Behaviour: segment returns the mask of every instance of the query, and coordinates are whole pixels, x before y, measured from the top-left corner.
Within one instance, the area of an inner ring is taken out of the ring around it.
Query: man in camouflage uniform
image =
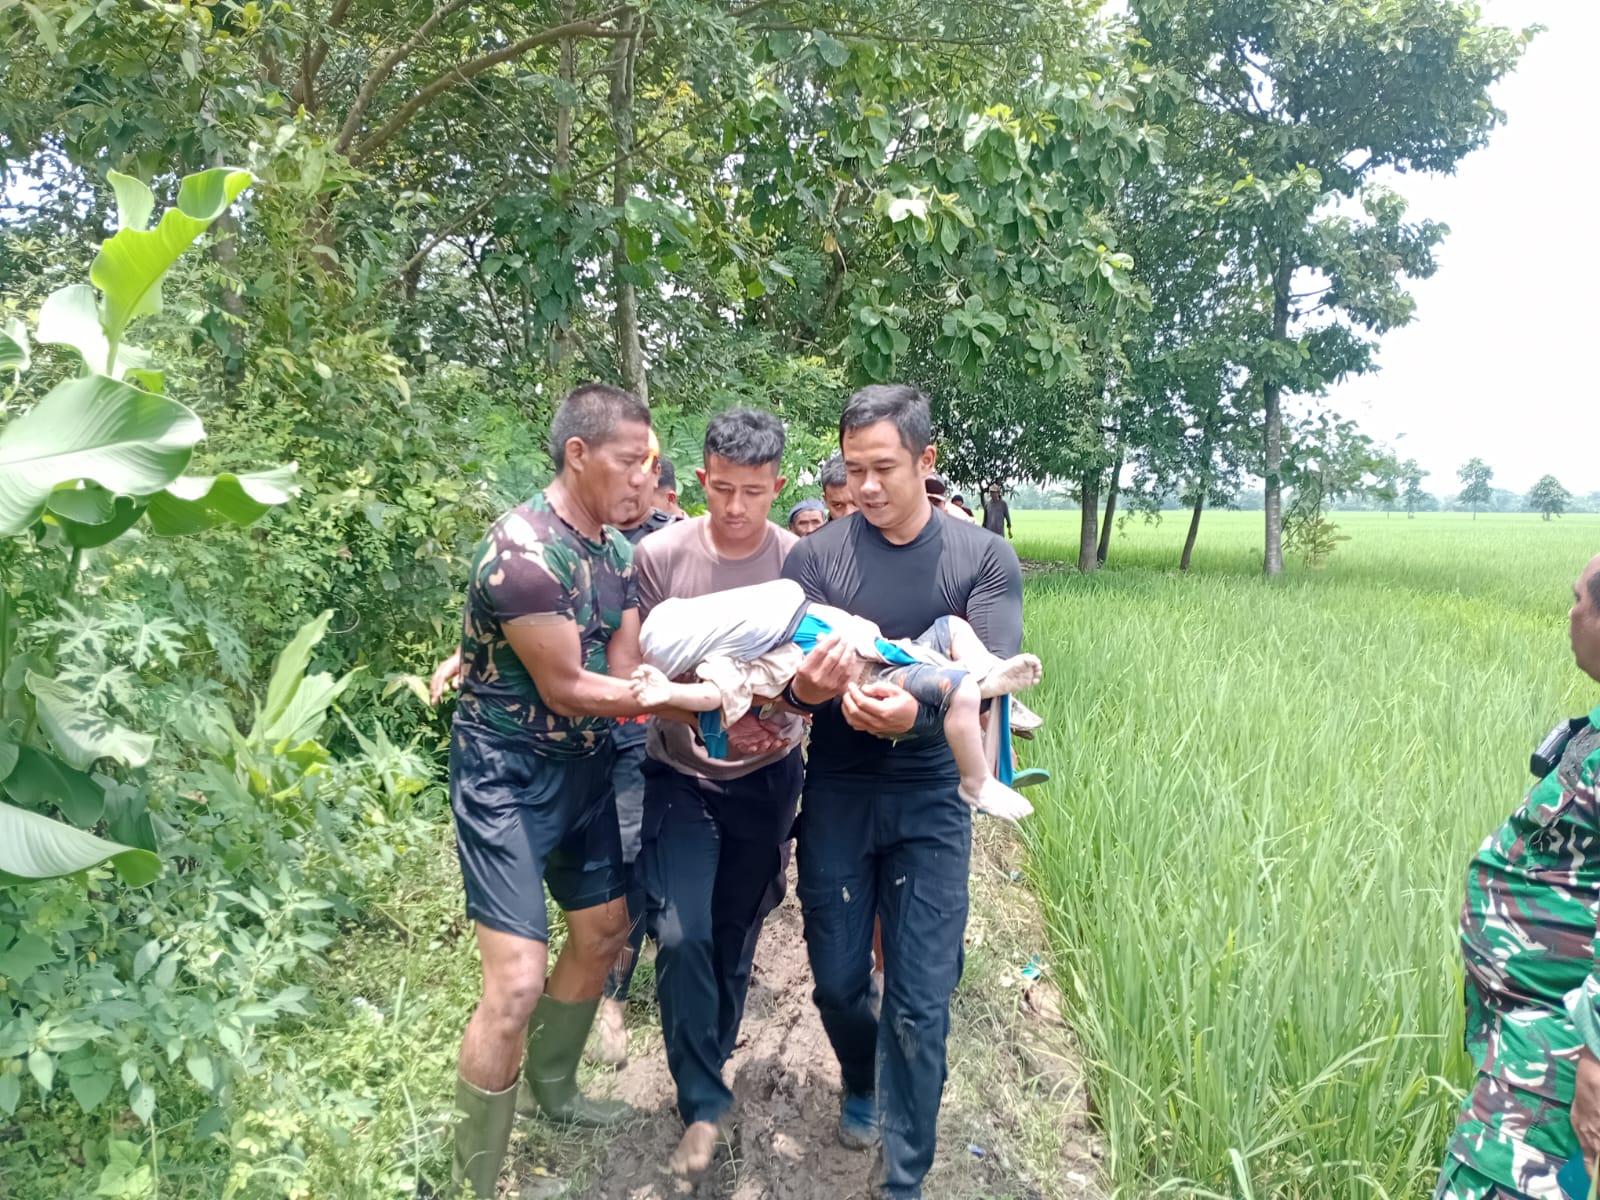
[[[1535,756],[1541,778],[1503,826],[1486,841],[1471,863],[1460,926],[1466,974],[1466,1047],[1478,1072],[1459,1113],[1434,1200],[1579,1200],[1589,1194],[1584,1168],[1592,1175],[1600,1142],[1600,970],[1595,951],[1600,900],[1600,715],[1599,706],[1586,717],[1567,723]],[[1569,616],[1572,649],[1579,669],[1600,682],[1600,556],[1580,575]]]
[[[492,1197],[516,1112],[519,1062],[533,1103],[551,1120],[594,1126],[613,1124],[630,1115],[622,1103],[590,1101],[578,1092],[575,1073],[608,971],[628,935],[623,859],[611,773],[613,719],[639,713],[626,679],[638,662],[638,615],[631,546],[611,523],[638,517],[654,479],[648,409],[628,392],[589,383],[566,396],[551,422],[551,455],[559,474],[546,490],[497,519],[477,549],[468,587],[463,629],[461,694],[451,730],[450,789],[468,916],[476,923],[484,990],[463,1039],[457,1087],[453,1187]],[[542,882],[565,912],[569,937],[546,979],[548,929]]]

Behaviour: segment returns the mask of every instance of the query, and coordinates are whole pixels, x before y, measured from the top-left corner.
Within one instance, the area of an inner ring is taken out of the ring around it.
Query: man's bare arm
[[[629,717],[648,711],[636,701],[627,678],[587,671],[583,666],[581,641],[576,623],[572,619],[543,613],[534,620],[524,619],[507,623],[504,630],[512,647],[532,677],[542,699],[557,714],[568,717],[591,716]],[[638,610],[625,610],[622,624],[613,636],[613,644],[620,636],[622,657],[626,659],[629,640],[625,635],[631,624],[632,661],[626,666],[629,676],[638,662],[637,650]],[[612,670],[621,669],[621,662],[611,662]]]

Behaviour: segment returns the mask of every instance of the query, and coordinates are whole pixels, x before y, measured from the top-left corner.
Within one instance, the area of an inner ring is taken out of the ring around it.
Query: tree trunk
[[[1194,504],[1187,534],[1180,560],[1180,572],[1187,572],[1190,568],[1193,550],[1196,542],[1206,492],[1200,490]]]
[[[554,173],[562,179],[562,194],[566,194],[571,172],[571,146],[572,106],[558,99],[555,123]],[[559,79],[570,85],[574,82],[576,57],[575,40],[569,36],[560,42],[558,72]],[[566,323],[556,325],[551,334],[551,356],[557,367],[566,362],[572,352],[570,335]],[[574,18],[575,0],[562,0],[562,24],[571,24]]]
[[[1104,517],[1099,533],[1097,553],[1097,563],[1103,566],[1107,559],[1119,492],[1120,474],[1123,467],[1123,454],[1119,448],[1118,456],[1112,469],[1109,481]]]
[[[630,6],[618,20],[619,29],[628,35],[614,40],[611,55],[610,105],[616,145],[612,202],[617,209],[622,209],[630,194],[631,158],[634,146],[633,96],[634,92],[633,69],[637,50],[636,11]],[[633,283],[627,279],[628,263],[624,240],[619,238],[613,252],[614,325],[622,386],[648,404],[648,385],[639,331],[637,295]]]
[[[1264,491],[1265,526],[1264,573],[1268,578],[1280,575],[1283,567],[1282,550],[1282,506],[1281,487],[1282,429],[1281,384],[1274,374],[1264,381],[1263,393],[1265,428]],[[1286,249],[1280,248],[1274,279],[1273,340],[1280,344],[1286,340],[1290,307],[1290,291],[1293,271]]]
[[[1098,542],[1097,533],[1099,482],[1099,473],[1095,472],[1085,476],[1081,485],[1081,514],[1080,543],[1077,567],[1081,572],[1089,572],[1098,569],[1097,548]]]

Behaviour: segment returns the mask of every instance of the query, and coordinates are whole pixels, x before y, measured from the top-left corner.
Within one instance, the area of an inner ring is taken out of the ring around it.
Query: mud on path
[[[532,1167],[539,1161],[571,1182],[564,1195],[587,1200],[665,1200],[688,1195],[707,1200],[856,1200],[870,1196],[871,1153],[846,1150],[833,1138],[839,1100],[839,1073],[814,1006],[799,907],[791,896],[769,920],[762,936],[743,1025],[727,1074],[736,1097],[735,1126],[710,1173],[695,1189],[667,1174],[663,1165],[681,1134],[654,1005],[649,1000],[653,975],[642,967],[630,1011],[630,1061],[622,1070],[590,1073],[584,1086],[625,1100],[640,1110],[637,1121],[603,1135],[566,1135],[531,1127],[515,1151],[507,1194],[532,1200],[552,1193],[551,1181]],[[1032,896],[1017,878],[1022,852],[1015,836],[990,827],[975,837],[966,972],[953,1006],[949,1083],[945,1092],[937,1160],[924,1189],[929,1200],[1097,1200],[1099,1138],[1088,1119],[1081,1070],[1047,978],[1030,986],[1020,970],[1044,946]]]

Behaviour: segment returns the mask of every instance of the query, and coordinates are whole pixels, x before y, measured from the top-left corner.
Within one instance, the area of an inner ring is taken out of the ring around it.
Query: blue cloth
[[[825,621],[809,612],[803,615],[791,640],[807,653],[814,649],[818,641],[832,633],[832,627]],[[879,637],[875,641],[875,647],[886,662],[893,665],[908,666],[921,661],[898,645]]]
[[[1000,720],[1000,736],[995,774],[998,781],[1009,786],[1014,781],[1013,751],[1010,716],[1010,702],[1009,695],[1001,695],[993,702],[990,715],[992,720]]]
[[[720,709],[698,713],[698,726],[701,739],[705,745],[709,756],[715,759],[727,759],[729,755],[728,735],[722,724]]]

